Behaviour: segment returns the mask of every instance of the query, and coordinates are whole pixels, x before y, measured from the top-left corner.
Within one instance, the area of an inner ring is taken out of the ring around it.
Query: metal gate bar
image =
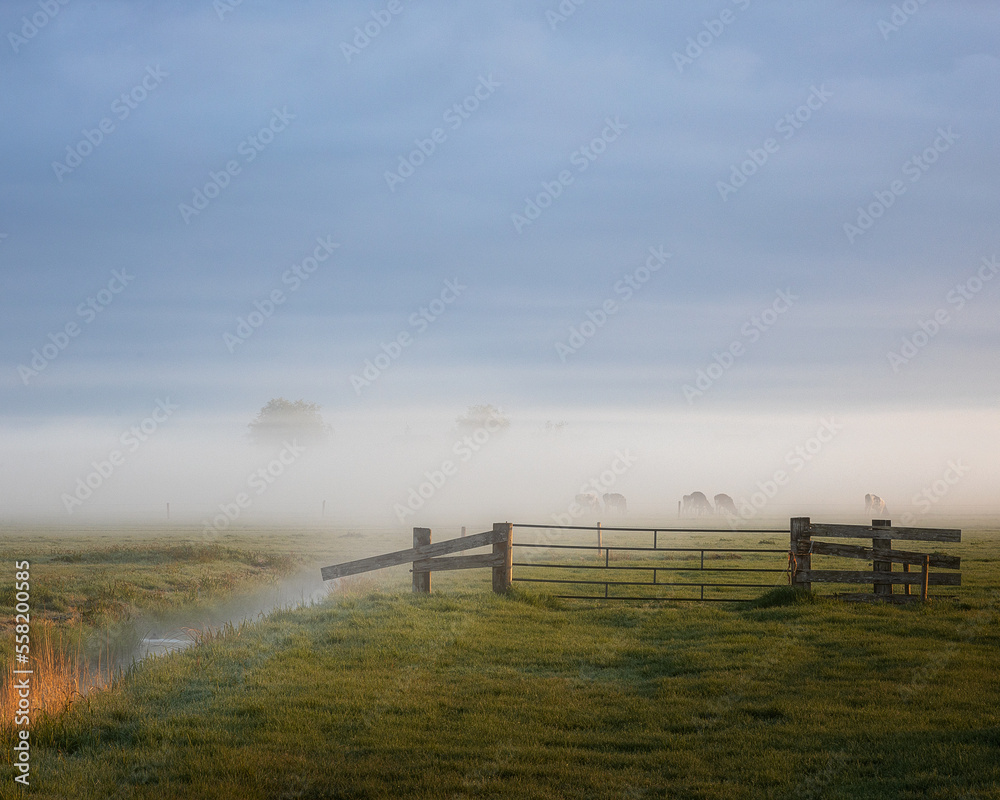
[[[534,562],[513,562],[513,566],[564,569],[619,570],[644,570],[693,572],[706,571],[787,573],[787,567],[781,568],[719,567],[699,567],[695,566],[681,567],[645,566],[634,566],[571,564],[553,564]]]
[[[701,528],[672,528],[668,527],[648,528],[624,527],[609,527],[602,525],[600,530],[609,531],[649,532],[651,533],[662,532],[698,533],[705,532],[744,533],[769,533],[788,534],[788,528],[774,529],[765,529]],[[513,528],[537,529],[578,530],[597,530],[596,526],[567,526],[561,525],[512,523]]]
[[[555,584],[569,584],[584,587],[604,587],[603,594],[561,594],[555,596],[566,599],[656,601],[695,601],[746,602],[754,598],[705,596],[705,589],[737,589],[754,590],[774,588],[775,584],[725,582],[713,583],[686,581],[661,581],[658,572],[712,572],[768,574],[787,574],[788,568],[784,561],[788,551],[784,548],[710,547],[663,547],[661,533],[682,533],[690,536],[706,533],[733,533],[733,529],[679,528],[641,528],[513,524],[515,528],[553,529],[564,531],[587,531],[640,533],[652,533],[652,546],[631,544],[611,545],[605,540],[596,544],[561,544],[538,542],[512,542],[512,547],[558,550],[596,551],[605,557],[597,563],[556,563],[523,561],[513,562],[512,566],[524,569],[643,571],[652,572],[652,580],[597,580],[583,577],[571,578],[514,577],[515,581],[522,583]],[[707,553],[757,554],[782,557],[782,567],[705,567]],[[617,596],[609,594],[611,586],[683,587],[699,590],[692,596]],[[690,564],[682,563],[688,559],[652,564],[641,553],[690,553]],[[635,555],[643,564],[610,564],[610,554],[612,550]],[[740,530],[739,534],[785,534],[785,529]]]
[[[707,584],[688,582],[669,582],[615,581],[587,580],[524,578],[517,578],[518,582],[552,583],[561,584],[576,584],[608,586],[654,586],[658,587],[669,586],[682,586],[694,588],[702,587],[739,588],[774,588],[774,584],[726,583],[715,583]]]
[[[657,552],[732,552],[787,553],[787,549],[759,548],[670,547],[648,547],[624,545],[611,545],[611,549]],[[512,542],[513,547],[592,550],[601,550],[608,549],[608,545],[567,545],[523,542]],[[605,533],[608,529],[602,529]]]

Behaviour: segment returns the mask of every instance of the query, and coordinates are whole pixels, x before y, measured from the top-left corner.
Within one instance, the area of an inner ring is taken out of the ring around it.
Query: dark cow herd
[[[693,517],[711,515],[737,516],[737,506],[728,494],[718,494],[713,498],[714,502],[710,502],[705,494],[701,492],[694,492],[683,496],[682,500],[678,501],[678,517]],[[885,518],[888,514],[886,504],[880,496],[873,494],[865,494],[865,509],[866,515]]]
[[[701,516],[717,514],[726,515],[737,515],[737,509],[734,500],[727,494],[717,494],[713,499],[714,503],[709,501],[706,495],[701,492],[694,492],[684,496],[678,504],[678,517],[684,517]]]
[[[703,492],[694,492],[683,496],[678,503],[678,517],[693,517],[717,515],[734,516],[738,515],[736,503],[729,495],[722,493],[715,495],[711,502]],[[613,516],[624,515],[627,510],[626,498],[621,493],[607,493],[600,495],[595,491],[575,496],[576,503],[581,509],[595,514],[606,513]],[[885,502],[880,496],[873,494],[865,494],[865,513],[874,517],[886,517],[888,514]]]
[[[625,497],[619,493],[605,493],[601,495],[594,491],[576,495],[575,500],[578,507],[595,514],[603,512],[613,515],[625,515],[627,508]]]

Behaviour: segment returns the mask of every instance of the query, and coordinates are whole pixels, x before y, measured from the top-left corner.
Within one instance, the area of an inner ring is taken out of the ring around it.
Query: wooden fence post
[[[810,536],[808,532],[810,517],[798,517],[790,519],[790,551],[794,560],[792,567],[792,586],[799,587],[811,592],[811,582],[801,579],[800,572],[811,569]]]
[[[601,522],[597,522],[597,542],[598,548],[597,553],[599,559],[602,554],[602,527]]]
[[[883,560],[878,558],[879,555],[888,553],[891,549],[891,539],[879,538],[873,538],[873,573],[892,572],[892,560]],[[876,579],[874,583],[874,595],[892,595],[893,585],[889,582],[883,582]],[[891,527],[891,520],[872,520],[872,528]]]
[[[930,557],[929,555],[925,555],[923,559],[922,570],[922,574],[921,593],[922,601],[928,602],[929,567]]]
[[[412,591],[415,593],[431,593],[431,571],[419,573],[413,570],[412,577]],[[413,548],[431,544],[431,529],[427,528],[415,528],[413,530]]]
[[[493,544],[493,555],[503,555],[504,561],[503,566],[493,567],[492,577],[493,589],[495,593],[503,594],[510,590],[512,583],[512,552],[513,524],[506,523],[494,523],[493,532],[505,534],[505,540]]]

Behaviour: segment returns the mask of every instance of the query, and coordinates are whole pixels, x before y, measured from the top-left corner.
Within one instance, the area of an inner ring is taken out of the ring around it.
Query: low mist
[[[592,524],[598,517],[575,506],[575,495],[592,490],[625,495],[629,522],[670,524],[677,519],[680,496],[695,491],[729,494],[737,504],[745,527],[763,519],[799,514],[828,519],[864,519],[864,494],[879,493],[895,523],[917,523],[922,518],[998,511],[991,474],[997,446],[993,417],[986,411],[776,415],[696,411],[684,413],[579,411],[568,416],[547,408],[527,413],[505,412],[509,427],[461,429],[454,423],[462,408],[345,416],[325,415],[334,432],[325,444],[252,445],[247,435],[247,416],[197,418],[180,413],[142,429],[142,418],[86,419],[5,427],[1,476],[5,519],[76,525],[115,521],[160,523],[168,520],[203,526],[207,533],[239,525],[313,522],[384,529],[452,525],[478,526],[501,520],[555,524]]]

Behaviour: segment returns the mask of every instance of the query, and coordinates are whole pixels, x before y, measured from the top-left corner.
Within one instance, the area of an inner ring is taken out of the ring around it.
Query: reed
[[[115,652],[109,636],[94,644],[91,637],[90,647],[83,626],[68,629],[48,621],[32,623],[30,630],[30,651],[28,664],[17,664],[13,657],[8,657],[0,671],[0,729],[8,732],[12,729],[18,704],[18,696],[14,689],[17,670],[30,669],[30,685],[31,717],[33,722],[41,716],[59,714],[92,690],[112,686],[115,679],[121,672],[121,660]]]

